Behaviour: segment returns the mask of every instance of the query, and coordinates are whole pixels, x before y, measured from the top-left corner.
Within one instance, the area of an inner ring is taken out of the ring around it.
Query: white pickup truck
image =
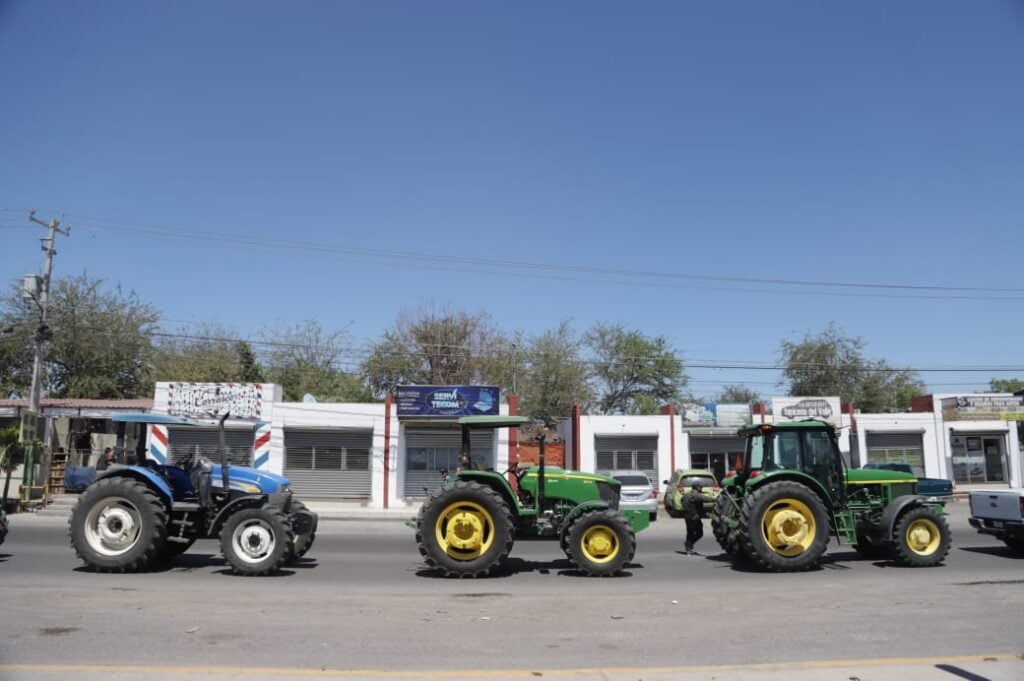
[[[970,501],[971,517],[968,522],[981,533],[991,535],[1005,542],[1010,549],[1015,553],[1024,555],[1024,489],[1004,489],[1006,490],[974,491],[970,492]]]

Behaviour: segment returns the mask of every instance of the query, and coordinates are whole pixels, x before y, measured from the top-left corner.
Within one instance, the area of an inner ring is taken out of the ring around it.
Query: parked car
[[[922,477],[917,477],[917,493],[935,500],[948,501],[953,499],[954,486],[952,482],[946,479]],[[864,469],[888,470],[902,472],[916,475],[909,464],[901,462],[874,462],[863,465]]]
[[[711,471],[703,469],[677,469],[669,480],[662,481],[666,486],[664,497],[664,502],[667,513],[672,517],[677,518],[682,516],[682,496],[691,490],[693,485],[699,482],[703,487],[703,492],[706,498],[705,505],[705,510],[710,512],[719,494],[720,490],[717,478]]]
[[[657,517],[658,503],[658,494],[646,473],[639,471],[614,470],[605,474],[616,479],[621,483],[619,508],[623,510],[630,509],[645,510],[649,512],[651,521],[655,521]]]
[[[969,496],[971,515],[968,523],[982,534],[991,535],[1003,541],[1013,553],[1024,556],[1024,490],[1016,489],[972,491]]]

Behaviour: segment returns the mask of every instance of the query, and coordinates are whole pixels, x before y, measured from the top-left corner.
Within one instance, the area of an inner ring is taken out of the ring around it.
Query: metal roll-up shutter
[[[893,462],[900,462],[909,464],[916,475],[925,476],[923,452],[923,432],[875,432],[867,431],[865,438],[868,463]]]
[[[371,455],[373,434],[371,430],[313,429],[284,429],[284,474],[289,480],[296,495],[307,498],[370,498],[372,493]]]
[[[205,428],[197,427],[168,427],[168,462],[175,466],[188,457],[197,453],[215,463],[219,463],[221,459],[219,430],[214,427]],[[242,466],[252,466],[253,457],[254,429],[248,428],[226,428],[225,439],[229,452],[231,464]]]
[[[693,453],[741,453],[745,451],[746,438],[734,436],[705,436],[691,435],[690,440],[690,451]]]
[[[461,430],[457,428],[407,428],[404,433],[405,453],[405,478],[402,495],[407,498],[424,498],[427,493],[440,489],[442,482],[440,471],[447,468],[453,476],[458,465],[458,458],[461,447]],[[485,468],[494,468],[494,432],[491,428],[470,430],[471,454],[474,465],[478,464]]]
[[[604,472],[612,470],[636,470],[645,472],[652,482],[658,480],[657,460],[658,444],[658,436],[595,436],[596,472]]]

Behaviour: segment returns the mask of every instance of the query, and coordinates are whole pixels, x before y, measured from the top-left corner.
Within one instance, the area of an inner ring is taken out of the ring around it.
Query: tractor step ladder
[[[833,528],[839,543],[844,543],[852,545],[857,544],[857,540],[856,529],[852,512],[844,510],[833,513]]]

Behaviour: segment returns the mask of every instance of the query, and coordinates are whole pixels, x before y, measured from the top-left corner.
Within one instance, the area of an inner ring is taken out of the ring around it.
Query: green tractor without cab
[[[608,576],[617,574],[632,560],[635,550],[635,534],[649,526],[649,514],[645,511],[618,511],[620,483],[615,479],[588,473],[572,472],[545,465],[544,440],[540,437],[539,465],[520,470],[510,469],[507,474],[515,474],[517,491],[504,474],[462,466],[453,483],[425,500],[415,521],[417,546],[426,563],[446,576],[481,577],[495,573],[508,556],[516,538],[556,539],[576,570],[590,576]],[[459,419],[462,439],[461,455],[470,460],[470,429],[478,428],[518,427],[530,421],[525,417],[466,416]]]
[[[741,429],[738,434],[747,439],[742,468],[724,479],[721,493],[711,514],[712,530],[721,547],[732,557],[747,559],[760,569],[781,572],[806,570],[817,566],[828,545],[830,535],[854,548],[865,558],[887,558],[905,566],[928,567],[941,564],[950,549],[950,530],[943,516],[943,505],[916,493],[916,477],[908,473],[880,470],[846,469],[837,444],[835,427],[825,421],[813,420],[755,425]]]

